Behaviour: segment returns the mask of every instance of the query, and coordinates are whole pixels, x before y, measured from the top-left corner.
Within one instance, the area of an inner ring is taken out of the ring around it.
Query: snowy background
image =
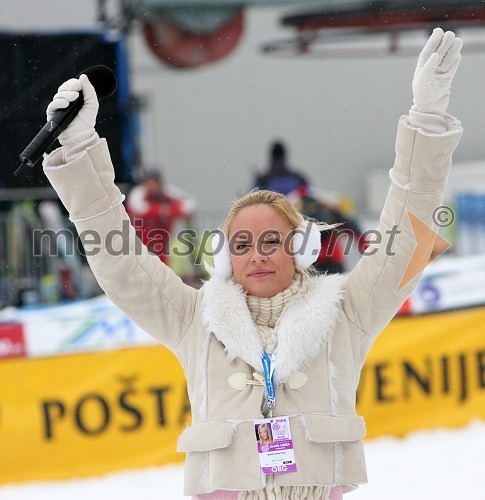
[[[412,433],[404,439],[390,438],[377,438],[365,442],[369,480],[368,484],[344,496],[348,500],[485,500],[483,481],[485,466],[485,422],[477,421],[462,429],[446,429]],[[129,471],[88,479],[4,486],[0,488],[0,500],[104,500],[108,499],[125,500],[175,500],[185,498],[182,494],[183,486],[183,466],[176,466]]]

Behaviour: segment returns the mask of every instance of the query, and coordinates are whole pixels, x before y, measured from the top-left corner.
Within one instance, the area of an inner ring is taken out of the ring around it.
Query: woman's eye
[[[268,245],[275,246],[280,244],[280,240],[276,239],[272,239],[274,240],[268,240],[263,243],[266,245]]]
[[[250,243],[246,242],[237,242],[235,245],[235,249],[238,250],[244,250],[250,248]]]

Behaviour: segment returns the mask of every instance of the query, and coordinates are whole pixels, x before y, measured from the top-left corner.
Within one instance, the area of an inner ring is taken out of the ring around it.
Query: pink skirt
[[[192,497],[192,500],[237,500],[238,496],[238,491],[221,490],[217,490],[212,493],[197,495]],[[343,490],[341,485],[332,487],[330,495],[329,500],[343,500]]]

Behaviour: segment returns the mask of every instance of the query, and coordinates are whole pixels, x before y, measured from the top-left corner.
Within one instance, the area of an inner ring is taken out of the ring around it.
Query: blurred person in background
[[[269,165],[265,173],[257,175],[252,188],[269,190],[277,192],[285,195],[299,188],[303,188],[309,184],[305,176],[288,165],[287,158],[287,149],[284,143],[280,141],[276,141],[271,144],[270,151]]]
[[[164,264],[170,264],[171,242],[170,238],[180,221],[187,221],[193,216],[195,209],[195,202],[193,198],[183,191],[166,185],[159,170],[152,168],[143,174],[141,182],[130,190],[126,202],[126,209],[139,237],[151,252],[156,254]]]
[[[193,420],[179,438],[179,451],[186,452],[185,493],[198,500],[217,499],[259,500],[276,499],[336,500],[367,481],[362,439],[366,431],[363,419],[356,414],[356,391],[363,363],[377,336],[387,325],[419,282],[418,272],[401,285],[411,258],[426,262],[432,250],[432,241],[416,250],[416,237],[406,213],[411,212],[432,228],[435,208],[441,205],[454,151],[463,133],[459,120],[447,114],[451,82],[460,61],[461,40],[435,28],[419,57],[413,81],[413,103],[408,115],[399,118],[394,165],[390,172],[391,184],[377,230],[382,237],[360,260],[345,280],[339,275],[313,275],[307,270],[319,255],[321,226],[302,217],[282,194],[266,190],[253,191],[236,201],[229,211],[222,231],[217,234],[211,278],[198,290],[184,284],[176,274],[142,246],[139,252],[134,228],[129,231],[129,253],[112,253],[106,244],[88,255],[89,262],[100,284],[114,304],[162,344],[173,350],[185,370]],[[62,146],[44,158],[44,171],[66,206],[79,234],[95,231],[103,242],[113,230],[119,231],[128,217],[122,203],[124,198],[114,183],[114,172],[106,142],[94,130],[98,106],[95,89],[84,74],[63,84],[47,109],[48,118],[59,108],[65,107],[83,91],[84,104],[78,115],[59,137]],[[291,441],[285,440],[283,460],[266,470],[254,438],[255,423],[278,423],[278,434],[291,428]],[[388,250],[390,228],[399,227],[395,251]]]

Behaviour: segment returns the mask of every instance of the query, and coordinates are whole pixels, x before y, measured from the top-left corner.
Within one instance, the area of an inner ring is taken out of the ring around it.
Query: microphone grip
[[[37,161],[41,158],[44,152],[51,146],[62,131],[59,126],[52,121],[48,121],[24,150],[20,155],[20,160],[28,166],[33,167]]]
[[[84,103],[84,101],[81,91],[79,97],[66,108],[62,109],[56,111],[51,120],[47,121],[43,128],[39,132],[19,156],[23,166],[24,164],[32,168],[64,130],[65,130],[78,114]]]

